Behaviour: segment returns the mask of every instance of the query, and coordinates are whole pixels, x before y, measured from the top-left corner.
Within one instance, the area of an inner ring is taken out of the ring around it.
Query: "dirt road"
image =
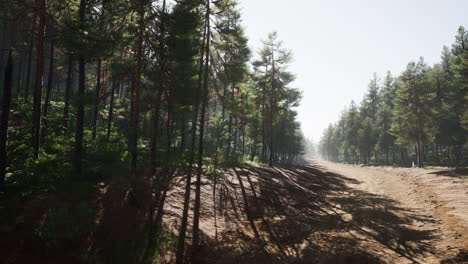
[[[365,167],[324,163],[274,168],[257,165],[250,167],[228,169],[218,179],[206,179],[202,188],[203,203],[201,225],[205,243],[203,250],[206,263],[328,263],[338,264],[353,263],[468,263],[468,231],[464,208],[468,195],[466,181],[421,170]],[[181,186],[168,195],[167,224],[176,231],[181,209]]]
[[[388,217],[388,224],[406,228],[408,232],[396,232],[397,236],[387,241],[375,241],[374,248],[393,244],[395,248],[389,247],[385,252],[384,259],[392,263],[411,263],[415,262],[424,263],[468,263],[468,255],[466,254],[468,247],[468,186],[467,182],[450,174],[448,170],[429,170],[398,168],[368,167],[335,164],[323,162],[319,163],[326,171],[344,175],[358,182],[346,184],[351,188],[391,200],[393,205],[400,209],[393,211],[393,217]],[[369,214],[368,216],[372,222],[375,215]],[[406,241],[398,246],[399,241]],[[386,212],[392,211],[388,206]],[[405,229],[396,228],[401,231]]]

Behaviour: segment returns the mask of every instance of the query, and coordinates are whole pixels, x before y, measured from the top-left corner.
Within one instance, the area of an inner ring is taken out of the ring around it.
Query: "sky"
[[[243,21],[250,47],[256,53],[269,32],[276,30],[285,48],[292,50],[295,58],[288,69],[297,76],[292,86],[299,88],[304,92],[301,106],[297,108],[304,136],[317,142],[328,125],[338,120],[341,112],[353,100],[360,103],[367,89],[368,83],[375,72],[382,80],[388,70],[394,75],[399,75],[410,61],[418,60],[421,55],[429,65],[440,62],[440,54],[444,45],[450,46],[460,25],[468,27],[468,0],[287,0],[239,0]]]

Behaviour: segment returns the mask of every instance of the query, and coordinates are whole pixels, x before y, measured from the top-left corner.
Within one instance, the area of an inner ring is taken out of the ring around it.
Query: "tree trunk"
[[[417,162],[418,168],[422,168],[422,155],[421,144],[419,140],[417,142],[416,150],[417,158]]]
[[[117,81],[115,79],[112,81],[111,94],[109,106],[109,110],[107,126],[107,141],[111,140],[110,139],[112,125],[113,115],[114,106],[115,96],[115,90],[117,85]]]
[[[138,133],[139,129],[140,100],[141,84],[141,71],[142,67],[143,45],[143,37],[145,26],[144,24],[145,8],[144,0],[141,0],[140,6],[138,10],[138,33],[136,45],[136,64],[134,82],[134,94],[132,99],[133,103],[132,119],[131,124],[131,135],[129,144],[130,144],[129,148],[131,157],[131,166],[132,176],[136,176],[137,163],[138,155],[138,146],[137,146],[139,135]]]
[[[156,169],[157,149],[157,140],[159,133],[158,134],[159,128],[160,113],[162,92],[163,88],[159,86],[159,88],[156,95],[155,109],[154,114],[154,118],[153,131],[151,139],[151,143],[150,148],[151,146],[150,155],[150,167],[151,173],[152,175],[155,169]]]
[[[8,126],[10,109],[11,101],[11,97],[13,66],[12,50],[10,50],[8,56],[7,63],[4,74],[4,80],[2,102],[2,109],[0,123],[0,192],[4,192],[4,185],[7,163],[7,146]]]
[[[28,101],[31,77],[32,66],[33,54],[34,37],[35,33],[36,19],[36,14],[33,14],[32,19],[31,33],[29,45],[28,56],[27,70],[26,77],[26,83],[24,89],[25,94],[24,95],[24,100]]]
[[[34,158],[38,159],[40,144],[40,137],[41,115],[41,107],[43,82],[44,62],[44,44],[45,22],[45,0],[36,0],[36,7],[39,14],[39,21],[38,36],[36,44],[36,50],[37,54],[36,61],[36,69],[35,84],[33,106],[33,121],[32,138],[33,152]]]
[[[201,176],[203,169],[203,164],[204,138],[205,118],[205,114],[208,101],[208,85],[210,65],[209,66],[210,50],[210,0],[207,0],[206,23],[206,40],[205,63],[204,84],[202,92],[202,104],[200,122],[199,150],[198,157],[198,169],[196,181],[195,201],[194,210],[193,236],[192,249],[192,263],[197,263],[199,255],[198,253],[198,249],[200,242],[200,236],[199,223],[201,200],[200,202],[201,190]]]
[[[184,202],[182,218],[177,248],[176,255],[176,264],[182,264],[184,261],[185,241],[188,218],[188,213],[190,200],[191,184],[192,172],[193,168],[194,156],[196,141],[196,127],[198,120],[198,116],[200,95],[202,83],[203,69],[205,46],[207,35],[207,29],[205,24],[205,29],[202,42],[202,46],[199,64],[198,82],[198,86],[195,98],[191,132],[192,133],[191,140],[191,148],[189,160],[189,166],[187,174],[184,198]]]
[[[233,128],[233,109],[230,110],[232,110],[229,114],[228,134],[227,147],[227,156],[230,157],[231,157],[231,152],[234,152],[230,149],[232,148],[232,144]],[[231,87],[232,88],[230,94],[231,99],[231,103],[234,103],[235,97],[234,99],[235,89],[235,85],[237,85],[233,83],[232,82]]]
[[[69,112],[70,98],[72,82],[73,66],[73,60],[72,55],[68,55],[67,77],[66,80],[65,93],[64,104],[65,104],[64,108],[64,112],[63,116],[64,120],[64,126],[68,128],[69,124]]]
[[[99,111],[100,92],[101,88],[101,59],[98,59],[97,64],[97,71],[96,75],[97,77],[96,84],[95,99],[93,113],[93,122],[92,139],[96,139],[97,129],[97,123]]]
[[[76,119],[75,137],[74,160],[73,164],[74,170],[74,175],[75,179],[80,179],[82,174],[83,137],[84,121],[84,106],[85,84],[85,58],[83,52],[85,51],[80,51],[78,58],[79,69],[78,70],[78,99]],[[85,12],[86,4],[86,0],[80,0],[79,14],[80,26],[82,29],[84,26]]]
[[[18,83],[17,84],[16,101],[18,101],[21,93],[21,89],[23,84],[23,69],[24,55],[20,54],[19,59],[19,61],[17,69],[18,69],[17,76]]]
[[[55,42],[51,41],[50,46],[49,70],[47,87],[46,90],[46,97],[45,99],[43,113],[44,123],[42,128],[41,139],[43,142],[45,141],[47,136],[48,116],[50,105],[50,100],[52,87],[54,80],[54,43]]]
[[[160,59],[158,62],[158,66],[161,73],[161,77],[160,84],[156,93],[156,98],[154,116],[153,132],[151,137],[150,144],[150,171],[151,175],[155,173],[156,168],[157,158],[157,141],[159,133],[160,112],[163,93],[163,84],[162,80],[165,73],[165,63],[164,43],[162,40],[159,44],[159,49]],[[165,31],[166,2],[166,0],[163,0],[161,20],[160,27],[160,32],[162,35]]]
[[[274,132],[273,122],[274,114],[274,107],[276,103],[275,100],[275,65],[274,50],[272,50],[272,71],[271,90],[272,92],[270,96],[271,96],[270,105],[270,151],[269,166],[272,167],[273,165],[273,158],[274,150],[273,152]]]
[[[266,96],[266,89],[264,85],[262,88],[262,132],[262,154],[261,161],[264,162],[265,162],[266,158],[266,112],[266,102],[265,104]],[[265,66],[265,72],[267,72],[268,68],[269,67]]]
[[[233,154],[236,155],[238,148],[238,130],[239,132],[238,126],[238,122],[237,115],[236,113],[234,120],[234,135],[233,150]]]

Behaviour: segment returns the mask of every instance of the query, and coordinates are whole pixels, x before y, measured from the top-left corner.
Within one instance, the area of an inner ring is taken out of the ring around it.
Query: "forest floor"
[[[468,263],[468,193],[468,182],[464,171],[455,171],[445,168],[427,170],[402,168],[356,166],[321,162],[308,165],[270,168],[256,164],[240,168],[226,169],[222,177],[203,180],[202,199],[201,228],[205,242],[200,253],[205,256],[205,263],[404,263]],[[165,213],[166,225],[176,233],[182,209],[184,179],[180,178],[179,182],[169,194]],[[168,263],[173,256],[169,252],[166,258]]]
[[[203,177],[201,191],[202,203],[200,225],[203,241],[200,251],[204,263],[240,264],[259,263],[377,264],[384,263],[457,264],[468,263],[468,186],[467,171],[445,168],[421,169],[361,166],[316,162],[312,164],[275,167],[271,168],[260,164],[249,163],[220,171],[218,176]],[[134,198],[128,194],[132,186],[127,178],[116,178],[97,183],[72,183],[72,187],[45,194],[0,200],[0,263],[140,263],[148,236],[146,230],[151,199],[150,182],[140,181]],[[169,170],[175,178],[167,197],[164,209],[164,227],[158,245],[160,256],[154,263],[173,263],[175,246],[182,215],[186,169]],[[186,245],[190,245],[192,230],[189,225]],[[192,202],[196,184],[192,179]],[[190,214],[189,224],[194,220]]]

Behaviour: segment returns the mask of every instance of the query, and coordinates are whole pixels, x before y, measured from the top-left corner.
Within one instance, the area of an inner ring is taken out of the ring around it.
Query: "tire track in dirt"
[[[201,217],[200,225],[203,239],[202,249],[206,263],[234,264],[267,263],[367,264],[402,263],[439,264],[464,263],[463,248],[454,243],[454,233],[447,227],[431,201],[417,184],[409,182],[409,178],[397,173],[385,171],[381,169],[326,163],[277,167],[271,168],[260,164],[224,169],[217,179],[216,185],[209,177],[203,178]],[[168,195],[167,217],[166,222],[173,231],[177,232],[183,198],[183,185],[177,184]]]
[[[448,207],[448,202],[441,197],[440,190],[434,190],[438,186],[431,186],[424,183],[424,181],[430,181],[439,176],[430,174],[420,170],[400,168],[367,167],[320,162],[327,170],[342,174],[362,182],[354,187],[365,190],[369,192],[387,196],[395,200],[404,207],[434,219],[428,222],[413,221],[412,227],[422,230],[433,230],[434,238],[430,241],[434,246],[434,254],[425,255],[420,261],[424,263],[468,263],[468,230],[466,224],[463,220],[451,212],[459,208]],[[462,196],[468,192],[461,191],[459,195],[458,199],[466,201],[468,197]],[[454,189],[458,189],[461,187],[454,185]],[[436,180],[441,183],[441,178]],[[445,179],[446,185],[449,180]],[[451,188],[446,188],[446,192]]]

